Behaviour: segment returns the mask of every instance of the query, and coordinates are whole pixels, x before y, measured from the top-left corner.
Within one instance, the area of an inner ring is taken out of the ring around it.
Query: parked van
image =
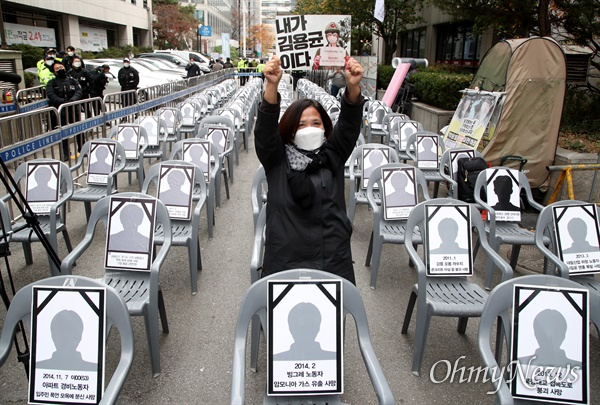
[[[203,55],[199,53],[191,51],[166,50],[165,50],[155,50],[154,53],[167,53],[177,55],[188,61],[191,57],[195,61],[199,63],[203,66],[209,67],[210,59]]]

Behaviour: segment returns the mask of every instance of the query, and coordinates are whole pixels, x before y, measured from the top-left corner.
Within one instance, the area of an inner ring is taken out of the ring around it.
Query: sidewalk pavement
[[[231,199],[227,200],[222,190],[222,207],[216,211],[215,239],[208,241],[204,209],[201,222],[201,249],[203,269],[199,275],[199,290],[197,296],[191,296],[187,252],[183,247],[172,247],[161,271],[161,283],[164,294],[170,329],[170,334],[160,334],[162,374],[157,378],[152,378],[147,341],[142,317],[133,318],[135,341],[135,359],[129,376],[121,392],[120,403],[133,405],[172,404],[229,404],[230,397],[233,339],[238,309],[244,293],[250,284],[249,266],[253,239],[253,231],[250,193],[253,174],[259,165],[251,136],[248,154],[240,150],[240,163],[235,168],[235,183],[230,186]],[[493,403],[495,396],[487,394],[493,386],[469,374],[469,366],[478,367],[481,363],[477,345],[478,318],[469,319],[465,335],[456,333],[457,319],[434,317],[431,322],[421,376],[417,377],[411,373],[416,313],[406,336],[400,333],[405,312],[412,287],[417,280],[415,270],[408,266],[408,257],[403,246],[386,244],[383,249],[377,289],[369,289],[370,270],[364,264],[372,226],[372,213],[364,206],[359,206],[354,223],[352,245],[357,285],[365,303],[373,346],[398,404],[474,404]],[[346,325],[344,368],[344,401],[355,405],[377,404],[377,400],[358,349],[354,324],[349,320]],[[27,402],[27,380],[22,366],[16,362],[14,348],[6,363],[0,370],[0,404],[23,404]],[[21,245],[11,244],[10,263],[16,289],[49,275],[46,256],[39,243],[33,246],[34,264],[25,266]],[[247,366],[246,385],[246,404],[261,404],[266,382],[266,342],[262,336],[258,372],[253,374]],[[74,270],[75,274],[97,277],[102,275],[104,229],[97,228],[95,241]],[[590,386],[592,401],[597,403],[600,390],[600,338],[593,327],[590,339]],[[68,215],[68,227],[74,245],[83,239],[86,223],[83,204],[72,202]],[[541,257],[531,247],[523,247],[515,276],[541,272]],[[118,361],[118,336],[113,332],[109,338],[106,357],[106,375],[109,379]],[[480,254],[475,261],[476,274],[472,280],[483,286],[484,255]],[[137,183],[127,186],[127,175],[119,175],[120,191],[137,191]],[[67,254],[64,241],[59,236],[59,257]],[[6,312],[3,305],[0,309],[0,326],[4,321]],[[501,255],[508,258],[509,248],[503,245]],[[7,284],[6,269],[3,263],[0,270]],[[448,369],[448,364],[457,366],[457,374]]]

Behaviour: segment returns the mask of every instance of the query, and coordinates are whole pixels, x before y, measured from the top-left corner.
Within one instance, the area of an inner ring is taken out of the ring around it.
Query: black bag
[[[487,168],[487,164],[482,157],[474,157],[472,158],[462,158],[458,159],[457,180],[457,196],[459,200],[469,203],[475,203],[474,192],[475,184],[479,173]],[[485,201],[485,196],[482,191],[482,197]]]

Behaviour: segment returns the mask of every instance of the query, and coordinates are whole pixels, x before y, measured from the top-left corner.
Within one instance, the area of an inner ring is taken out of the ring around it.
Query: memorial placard
[[[564,206],[557,206],[553,207],[553,215],[557,244],[557,248],[559,257],[569,268],[569,275],[592,274],[600,272],[600,233],[596,208],[595,204],[580,204],[582,205]]]
[[[30,358],[29,403],[36,404],[99,404],[104,388],[104,374],[105,332],[106,326],[105,289],[84,287],[56,287],[34,286],[31,316],[31,354]]]
[[[224,127],[220,126],[209,126],[207,129],[207,139],[211,140],[213,144],[217,149],[220,155],[226,150],[230,134],[229,128]]]
[[[59,197],[59,193],[60,163],[56,162],[31,162],[27,164],[26,191],[26,199],[33,212],[39,215],[49,214],[52,205],[58,201]]]
[[[173,219],[178,219],[189,220],[191,216],[191,211],[194,181],[194,167],[177,165],[168,165],[162,164],[160,168],[160,178],[158,188],[158,197],[165,205],[169,213],[169,217]]]
[[[495,220],[501,222],[517,222],[521,220],[520,195],[520,190],[518,178],[519,174],[517,170],[511,169],[489,169],[485,171],[487,175],[486,184],[486,188],[487,202],[490,207],[494,209],[495,216]]]
[[[148,146],[159,146],[159,117],[143,117],[140,122],[140,126],[145,129],[148,141]],[[140,138],[140,144],[144,145],[144,138]]]
[[[384,164],[389,163],[389,150],[370,147],[363,147],[361,159],[362,175],[361,186],[364,190],[367,188],[371,173],[378,167]],[[378,189],[378,185],[376,183],[372,189]]]
[[[156,208],[156,200],[147,198],[133,198],[112,196],[110,203],[105,261],[105,267],[110,268],[130,270],[150,270],[153,252],[153,239],[155,226]]]
[[[125,151],[125,157],[128,159],[138,159],[139,154],[140,132],[140,127],[137,125],[119,125],[117,135],[117,141],[121,143]]]
[[[469,205],[426,205],[426,214],[425,229],[426,233],[425,256],[428,276],[469,276],[473,274],[472,251],[472,240]]]
[[[439,167],[439,163],[438,142],[439,138],[436,136],[422,135],[418,135],[416,140],[417,142],[416,149],[417,163],[417,167],[423,169],[436,169]]]
[[[116,158],[116,146],[112,144],[100,142],[92,142],[90,145],[90,153],[88,161],[87,180],[88,184],[106,185],[108,180],[108,175],[114,170]]]
[[[206,184],[209,184],[211,172],[211,153],[212,142],[208,140],[202,140],[201,142],[195,141],[194,142],[188,141],[183,141],[183,161],[195,164],[197,166],[202,170]]]
[[[385,220],[406,219],[417,202],[417,192],[416,187],[415,172],[414,168],[395,168],[393,169],[382,169],[383,199],[383,212]]]
[[[268,283],[267,329],[268,363],[268,395],[306,395],[341,394],[343,390],[343,319],[342,286],[341,280],[273,280]]]
[[[514,286],[514,297],[511,357],[512,375],[510,382],[511,392],[514,398],[557,403],[582,404],[589,404],[589,332],[588,328],[589,314],[588,291],[584,289],[573,289],[539,286],[518,285]]]

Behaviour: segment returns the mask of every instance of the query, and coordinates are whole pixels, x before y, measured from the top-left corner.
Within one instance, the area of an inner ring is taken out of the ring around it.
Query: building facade
[[[1,4],[5,31],[8,44],[23,43],[41,47],[52,47],[62,50],[70,45],[81,51],[98,51],[113,46],[131,45],[138,46],[152,46],[152,9],[151,0],[21,0],[17,1],[2,0]]]
[[[195,16],[199,25],[207,26],[211,26],[211,36],[202,36],[202,52],[208,54],[212,53],[212,48],[217,45],[221,45],[222,41],[222,33],[231,34],[232,30],[232,4],[231,0],[179,0],[182,5],[194,5],[195,9]]]

